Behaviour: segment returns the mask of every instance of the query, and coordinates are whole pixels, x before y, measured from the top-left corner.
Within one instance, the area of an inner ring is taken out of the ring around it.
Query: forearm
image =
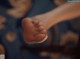
[[[49,17],[50,18],[46,20],[46,24],[48,21],[49,26],[47,26],[47,29],[51,27],[51,26],[63,21],[65,21],[73,18],[80,17],[80,2],[74,2],[70,3],[67,3],[49,12],[45,14],[45,15]]]

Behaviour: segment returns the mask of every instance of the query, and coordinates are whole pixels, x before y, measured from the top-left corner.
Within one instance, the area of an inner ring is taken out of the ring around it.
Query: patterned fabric
[[[62,42],[61,36],[63,35],[61,34],[66,34],[66,32],[70,31],[74,31],[74,26],[72,25],[76,22],[75,21],[65,22],[60,23],[56,25],[49,29],[49,39],[45,42],[41,44],[29,45],[25,44],[24,40],[23,42],[22,32],[21,25],[21,20],[24,18],[18,19],[14,18],[8,15],[7,14],[6,12],[7,10],[8,9],[2,6],[0,6],[0,17],[2,17],[2,19],[6,19],[4,21],[0,19],[0,28],[4,30],[0,30],[0,41],[3,45],[4,43],[4,45],[6,49],[6,53],[7,59],[45,59],[43,58],[48,59],[50,59],[50,56],[44,57],[43,57],[40,55],[39,55],[41,51],[45,51],[43,50],[51,52],[54,50],[55,51],[59,51],[60,49],[56,47],[58,46],[58,47],[60,46],[60,42]],[[56,5],[51,2],[51,0],[34,0],[33,6],[31,11],[27,14],[24,16],[32,16],[47,12],[57,7],[56,6]],[[75,32],[79,34],[79,30],[75,30]],[[75,28],[77,26],[76,24]],[[55,46],[56,48],[54,48]]]

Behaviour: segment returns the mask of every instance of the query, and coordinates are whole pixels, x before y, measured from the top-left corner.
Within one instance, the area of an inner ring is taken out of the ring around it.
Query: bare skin
[[[25,35],[23,35],[25,40],[28,42],[33,42],[33,41],[37,43],[38,42],[44,39],[41,38],[44,38],[46,34],[46,31],[52,26],[60,22],[65,21],[78,17],[80,17],[80,2],[71,2],[73,3],[70,2],[68,3],[66,3],[51,11],[47,13],[35,16],[32,18],[27,18],[22,21],[22,23],[24,31],[23,34]],[[43,25],[36,27],[36,25],[35,24],[37,23],[38,26],[40,22],[42,24]],[[36,31],[36,28],[39,30],[42,29],[41,31]],[[43,33],[41,32],[45,32],[43,34],[45,35],[40,35]],[[40,28],[41,27],[45,28],[44,29]],[[36,20],[31,20],[34,19]],[[38,21],[39,21],[39,22],[35,22]],[[35,38],[34,36],[35,33]],[[26,29],[27,28],[29,29]],[[36,33],[37,32],[39,33]]]
[[[39,21],[36,20],[36,21],[32,21],[32,19],[31,18],[26,18],[23,20],[22,25],[24,30],[23,35],[26,42],[31,42],[31,43],[35,43],[35,40],[36,40],[36,42],[40,42],[41,41],[41,39],[44,39],[45,36],[46,36],[47,32],[42,24]],[[26,40],[26,38],[30,40]],[[27,21],[26,20],[27,20]],[[31,31],[30,30],[31,30]],[[37,38],[38,38],[38,39]],[[37,40],[36,39],[37,39]]]
[[[14,7],[13,8],[8,10],[7,13],[12,16],[16,18],[18,18],[23,17],[26,12],[28,12],[28,11],[31,7],[31,0],[9,0],[10,4]]]

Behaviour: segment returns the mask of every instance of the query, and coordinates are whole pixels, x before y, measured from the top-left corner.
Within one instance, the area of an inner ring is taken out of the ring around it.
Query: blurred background
[[[80,45],[79,41],[80,37],[80,18],[76,18],[70,21],[67,21],[59,23],[54,26],[51,27],[48,31],[49,38],[48,38],[46,42],[43,43],[30,45],[26,44],[24,40],[23,39],[22,28],[21,23],[22,19],[26,17],[30,17],[40,14],[45,13],[60,6],[61,5],[62,5],[68,1],[66,0],[32,0],[30,5],[28,4],[31,2],[27,2],[30,0],[26,1],[28,0],[0,0],[0,56],[1,54],[5,55],[5,59],[80,59]]]

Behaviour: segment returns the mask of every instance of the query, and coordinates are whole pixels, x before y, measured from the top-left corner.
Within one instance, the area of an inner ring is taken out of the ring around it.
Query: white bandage
[[[0,59],[5,59],[5,55],[4,54],[0,54]]]

